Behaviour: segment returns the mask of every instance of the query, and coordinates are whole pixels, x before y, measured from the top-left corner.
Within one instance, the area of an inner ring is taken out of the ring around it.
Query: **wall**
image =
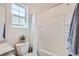
[[[71,20],[73,12],[75,5],[76,4],[69,4],[71,5],[66,4],[62,4],[58,6],[57,7],[51,8],[47,10],[40,13],[38,19],[38,25],[37,23],[38,27],[38,40],[37,38],[38,42],[38,50],[40,50],[50,52],[50,54],[55,55],[67,55],[67,48],[66,50],[67,46],[67,38],[66,34],[67,36],[66,29],[69,29],[67,28],[66,27],[68,22],[69,24],[70,19]]]
[[[21,28],[12,28],[11,23],[11,14],[10,10],[11,12],[10,6],[11,8],[11,4],[6,4],[6,39],[7,43],[8,43],[13,46],[15,46],[15,44],[19,41],[19,37],[24,34],[26,37],[26,39],[30,41],[31,42],[32,41],[31,38],[31,15],[32,13],[37,11],[36,8],[32,7],[27,4],[24,4],[26,5],[20,4],[23,5],[25,7],[29,8],[28,9],[28,28],[23,28],[25,29]]]
[[[29,24],[28,28],[13,28],[11,25],[11,11],[10,13],[11,9],[10,8],[11,6],[12,5],[7,3],[6,6],[6,39],[7,43],[13,46],[15,46],[15,44],[19,41],[19,37],[22,35],[25,35],[27,40],[29,39],[29,36],[30,26]],[[29,20],[28,19],[28,21],[29,21]]]
[[[5,20],[5,5],[4,4],[0,4],[0,36],[3,35],[4,26]]]
[[[0,4],[0,28],[1,26],[4,27],[5,19],[5,5],[4,4]]]

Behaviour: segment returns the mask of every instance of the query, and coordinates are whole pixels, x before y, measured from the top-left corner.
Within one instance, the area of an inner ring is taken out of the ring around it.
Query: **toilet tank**
[[[16,44],[17,55],[18,54],[20,56],[26,55],[28,53],[29,47],[29,42],[25,42],[27,43],[20,43]]]

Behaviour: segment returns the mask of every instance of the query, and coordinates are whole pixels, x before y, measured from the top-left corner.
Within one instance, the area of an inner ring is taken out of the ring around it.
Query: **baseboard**
[[[57,55],[47,51],[43,49],[38,49],[39,56],[57,56]]]

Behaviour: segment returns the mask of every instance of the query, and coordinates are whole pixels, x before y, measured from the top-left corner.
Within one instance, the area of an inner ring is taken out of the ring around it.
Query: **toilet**
[[[17,55],[20,56],[33,56],[33,53],[28,53],[30,43],[28,42],[24,43],[20,43],[16,44]]]

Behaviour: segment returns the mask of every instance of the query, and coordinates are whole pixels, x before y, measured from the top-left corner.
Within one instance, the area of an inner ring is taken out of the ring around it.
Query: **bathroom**
[[[67,39],[69,31],[69,27],[71,23],[72,17],[76,4],[74,3],[0,3],[0,35],[1,33],[0,38],[0,42],[1,40],[0,45],[1,46],[0,49],[2,54],[0,54],[1,56],[5,55],[10,56],[61,56],[65,55],[66,56],[68,55],[67,46]]]

